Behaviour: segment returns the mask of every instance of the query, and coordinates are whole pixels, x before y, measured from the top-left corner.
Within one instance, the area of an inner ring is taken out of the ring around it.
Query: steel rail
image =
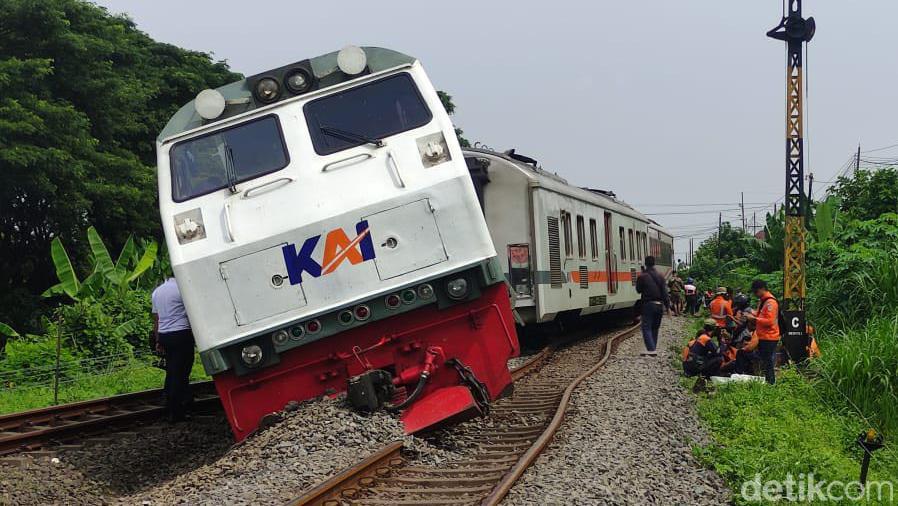
[[[603,357],[593,366],[575,379],[565,390],[555,414],[545,430],[503,477],[481,504],[485,506],[493,506],[499,504],[515,483],[549,444],[560,427],[562,423],[573,392],[580,383],[600,369],[605,364],[615,348],[617,339],[627,336],[636,330],[640,325],[635,325],[614,335],[606,341]]]
[[[390,444],[353,466],[336,475],[307,492],[295,500],[289,503],[290,506],[306,505],[311,506],[337,506],[341,504],[341,500],[351,499],[357,496],[360,487],[370,486],[375,478],[388,476],[393,469],[403,464],[403,460],[400,455],[403,445],[403,441],[397,441]]]
[[[59,441],[89,432],[100,432],[108,426],[116,426],[126,423],[157,418],[163,415],[165,411],[162,401],[163,389],[152,389],[143,391],[84,401],[58,405],[21,412],[0,415],[0,456],[39,449],[51,442]],[[192,383],[195,395],[194,403],[199,407],[206,407],[214,404],[218,399],[214,392],[212,381]]]
[[[371,456],[317,486],[289,504],[293,506],[336,506],[341,504],[402,505],[496,504],[502,500],[516,481],[546,447],[560,427],[574,390],[582,381],[597,371],[605,364],[620,340],[638,329],[635,324],[604,339],[601,358],[585,372],[566,385],[563,391],[551,384],[531,386],[526,397],[495,406],[493,415],[517,414],[553,416],[547,424],[501,427],[479,434],[489,442],[482,447],[483,451],[462,462],[449,463],[446,468],[415,467],[407,464],[399,455],[403,447],[401,442],[394,442]],[[511,372],[515,382],[539,369],[559,346],[554,344],[546,347]],[[383,498],[371,497],[370,491],[386,494]],[[404,494],[412,496],[406,500],[397,499]]]

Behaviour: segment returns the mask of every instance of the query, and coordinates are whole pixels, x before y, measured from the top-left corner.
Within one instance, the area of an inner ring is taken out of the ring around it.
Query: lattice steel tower
[[[807,357],[806,347],[808,340],[805,315],[805,225],[806,197],[804,190],[803,102],[802,52],[804,43],[809,42],[815,34],[815,23],[813,18],[804,19],[802,15],[801,0],[786,0],[788,8],[778,26],[767,32],[767,36],[787,43],[786,79],[786,168],[784,262],[784,290],[781,310],[785,319],[784,344],[792,359],[800,362]]]

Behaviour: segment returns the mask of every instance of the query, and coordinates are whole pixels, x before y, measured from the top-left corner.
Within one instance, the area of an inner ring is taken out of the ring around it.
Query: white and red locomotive
[[[418,60],[388,49],[352,47],[281,67],[200,94],[176,113],[157,139],[160,211],[169,253],[205,369],[212,375],[235,437],[240,440],[256,429],[263,418],[290,402],[346,391],[353,404],[373,410],[383,406],[401,411],[406,430],[413,433],[452,419],[475,415],[512,386],[506,360],[519,353],[507,284],[451,122]]]

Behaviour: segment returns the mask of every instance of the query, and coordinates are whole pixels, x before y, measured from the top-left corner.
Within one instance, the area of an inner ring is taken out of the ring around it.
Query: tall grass
[[[820,386],[835,402],[844,403],[848,400],[852,408],[857,410],[879,429],[894,435],[898,434],[898,314],[887,316],[877,316],[869,320],[861,327],[826,333],[820,344],[824,355],[813,366],[820,372]]]

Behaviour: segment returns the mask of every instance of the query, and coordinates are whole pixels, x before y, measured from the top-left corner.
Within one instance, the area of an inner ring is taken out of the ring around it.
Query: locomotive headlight
[[[301,325],[294,325],[290,330],[291,338],[295,340],[301,339],[305,334],[305,328]]]
[[[316,319],[310,321],[306,323],[305,327],[306,331],[310,334],[314,334],[318,332],[321,328],[321,323]]]
[[[196,97],[194,101],[194,106],[198,114],[203,118],[209,120],[217,118],[223,113],[226,106],[226,101],[222,94],[216,90],[212,89],[203,89]]]
[[[367,64],[367,59],[365,51],[357,46],[349,45],[340,50],[337,56],[337,61],[339,69],[346,74],[351,75],[356,75],[361,73],[365,68]]]
[[[287,73],[284,79],[284,84],[289,91],[294,94],[300,94],[309,90],[312,83],[311,77],[305,69],[301,68],[296,68]]]
[[[275,102],[280,97],[281,91],[278,81],[272,77],[263,77],[256,82],[253,88],[253,96],[260,102],[267,104]]]
[[[419,298],[424,299],[429,299],[433,297],[434,293],[433,287],[429,284],[423,284],[418,287],[417,292]]]
[[[244,347],[241,352],[241,358],[246,365],[252,367],[258,366],[262,362],[263,356],[262,348],[257,345],[253,344]]]
[[[368,319],[371,315],[370,308],[365,305],[359,305],[354,308],[354,314],[356,319],[360,321],[364,321]]]
[[[451,299],[459,300],[467,296],[469,289],[467,280],[463,278],[459,278],[449,281],[446,286],[448,295]]]
[[[343,310],[338,315],[338,321],[343,325],[348,325],[352,322],[354,317],[352,311],[348,310]]]
[[[272,334],[272,339],[275,344],[280,345],[284,344],[288,338],[288,333],[284,330],[278,330]]]

